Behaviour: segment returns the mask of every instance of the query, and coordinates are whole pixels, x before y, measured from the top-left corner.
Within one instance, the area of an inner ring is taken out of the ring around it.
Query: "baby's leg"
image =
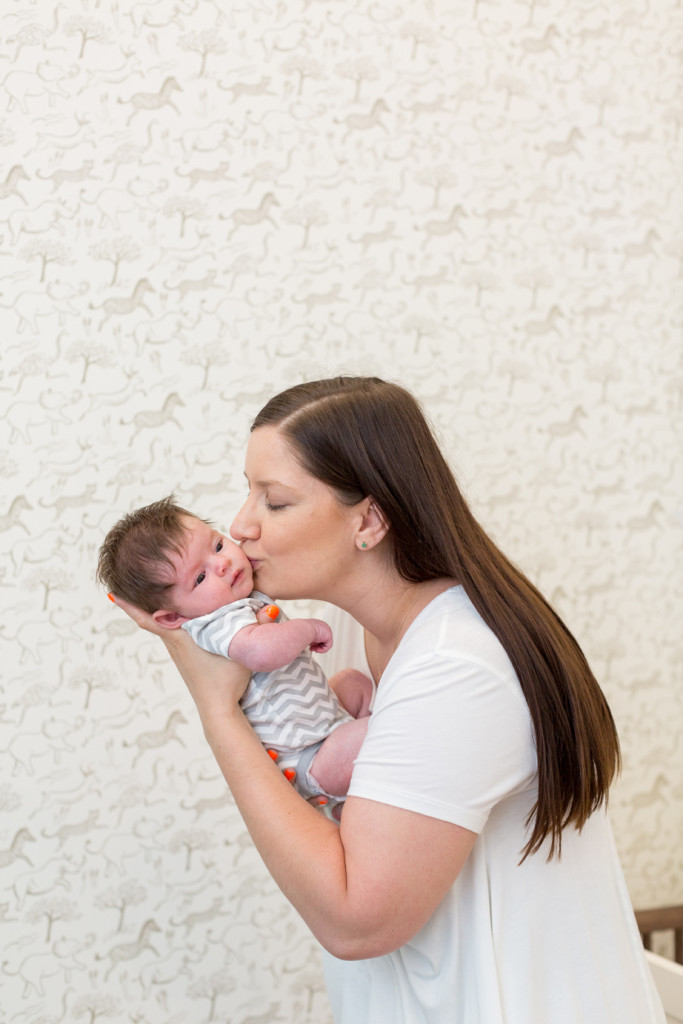
[[[367,732],[368,724],[368,716],[346,722],[335,729],[324,741],[318,750],[310,765],[310,774],[324,791],[333,796],[345,796],[348,790],[354,763]]]
[[[370,714],[370,705],[374,690],[373,684],[369,677],[354,669],[343,669],[333,675],[328,681],[330,686],[345,709],[355,718],[363,718]]]

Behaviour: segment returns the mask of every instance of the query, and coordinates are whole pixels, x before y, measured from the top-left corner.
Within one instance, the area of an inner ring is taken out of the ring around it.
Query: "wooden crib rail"
[[[654,932],[673,930],[674,934],[674,958],[677,963],[683,964],[683,904],[674,906],[639,910],[635,911],[636,921],[643,940],[644,946],[647,950],[651,950],[651,937]]]

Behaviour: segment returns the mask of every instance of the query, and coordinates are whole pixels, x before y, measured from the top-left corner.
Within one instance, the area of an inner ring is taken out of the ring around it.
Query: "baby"
[[[172,495],[126,515],[109,531],[99,552],[97,579],[112,593],[150,613],[160,626],[170,629],[184,628],[200,647],[242,663],[254,673],[239,704],[274,761],[303,796],[320,804],[342,801],[347,792],[355,759],[366,734],[373,687],[370,678],[351,668],[337,673],[329,681],[308,651],[323,653],[333,644],[330,627],[320,619],[288,619],[265,595],[253,590],[252,567],[242,549],[206,521],[177,506]]]

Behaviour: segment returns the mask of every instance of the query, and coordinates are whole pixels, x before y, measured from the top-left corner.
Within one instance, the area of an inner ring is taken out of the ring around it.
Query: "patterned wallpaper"
[[[635,905],[682,902],[683,692],[681,677],[681,282],[681,6],[673,0],[414,2],[155,0],[11,0],[0,11],[0,387],[3,415],[0,454],[0,655],[2,659],[0,822],[0,1021],[27,1024],[67,1020],[331,1024],[315,945],[261,867],[204,743],[188,697],[157,643],[137,632],[93,584],[95,557],[103,535],[120,513],[175,489],[182,502],[226,526],[242,498],[242,455],[249,422],[265,395],[299,379],[343,371],[377,373],[405,383],[424,401],[478,514],[507,551],[552,598],[585,647],[618,717],[626,767],[612,799],[612,819]]]

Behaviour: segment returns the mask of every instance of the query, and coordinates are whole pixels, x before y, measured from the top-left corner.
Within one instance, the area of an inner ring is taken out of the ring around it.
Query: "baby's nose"
[[[228,570],[230,565],[230,561],[227,555],[222,552],[215,554],[214,564],[216,573],[220,576],[223,576]]]

